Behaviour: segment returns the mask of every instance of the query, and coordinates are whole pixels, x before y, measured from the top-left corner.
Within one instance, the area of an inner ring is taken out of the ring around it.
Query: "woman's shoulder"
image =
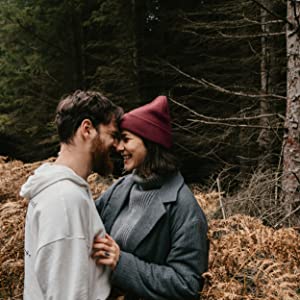
[[[187,205],[190,207],[197,207],[199,206],[194,194],[190,188],[186,183],[184,183],[178,192],[178,196],[177,199],[180,205]]]
[[[177,203],[177,205],[187,206],[196,205],[197,205],[197,201],[195,198],[193,193],[187,184],[185,183],[184,178],[180,172],[178,172],[168,177],[161,189],[160,194],[164,203],[173,202]]]
[[[129,175],[127,175],[120,177],[117,179],[109,186],[105,192],[100,195],[98,199],[101,198],[107,198],[111,196],[114,192],[116,189],[121,188],[124,186],[126,187],[127,184],[130,180],[132,176],[130,173]]]
[[[180,196],[183,200],[186,199],[188,199],[185,201],[192,201],[194,197],[194,196],[191,190],[187,184],[186,184],[183,176],[179,171],[177,172],[168,178],[165,185],[165,189],[167,189],[171,190],[177,194],[177,198]]]
[[[182,211],[189,211],[193,210],[198,212],[202,210],[198,203],[198,202],[193,192],[186,182],[184,181],[184,177],[182,176],[180,172],[174,176],[178,177],[177,178],[177,180],[173,180],[173,182],[177,182],[177,186],[176,184],[172,187],[176,190],[177,188],[176,206]]]

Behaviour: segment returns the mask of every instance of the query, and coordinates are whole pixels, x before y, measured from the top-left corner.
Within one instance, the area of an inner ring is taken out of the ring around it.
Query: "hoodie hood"
[[[20,196],[29,199],[33,198],[43,190],[59,181],[66,180],[70,180],[83,187],[89,188],[88,183],[82,178],[76,174],[73,170],[66,166],[49,163],[45,163],[34,171],[34,174],[30,176],[23,186],[21,188],[20,192]]]

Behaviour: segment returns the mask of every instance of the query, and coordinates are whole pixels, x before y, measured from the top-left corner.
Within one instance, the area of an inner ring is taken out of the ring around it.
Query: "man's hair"
[[[167,176],[172,174],[178,170],[177,161],[175,156],[170,149],[165,148],[159,144],[145,139],[142,139],[147,150],[147,154],[143,162],[137,171],[140,176],[146,177],[151,174],[156,174],[162,176]]]
[[[63,143],[70,143],[72,140],[77,130],[84,119],[89,119],[95,128],[100,124],[108,125],[114,116],[118,125],[123,114],[123,110],[100,93],[93,91],[85,91],[77,90],[72,94],[61,100],[60,101],[57,107],[55,121],[60,141]]]

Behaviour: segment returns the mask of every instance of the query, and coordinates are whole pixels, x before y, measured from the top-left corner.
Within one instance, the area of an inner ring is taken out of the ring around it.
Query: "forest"
[[[159,95],[167,95],[171,112],[176,155],[187,183],[208,194],[217,192],[217,206],[212,219],[225,220],[239,213],[254,218],[272,230],[293,229],[294,242],[299,241],[300,208],[300,0],[214,0],[146,0],[142,1],[100,0],[34,0],[2,0],[0,7],[0,150],[1,162],[0,206],[19,201],[17,196],[11,196],[19,187],[9,187],[14,177],[23,178],[27,172],[13,174],[57,155],[59,144],[53,120],[56,106],[60,99],[78,89],[100,91],[126,111],[149,102]],[[284,294],[275,296],[247,297],[247,291],[237,292],[241,297],[207,295],[205,299],[299,299],[300,286],[296,284],[292,289],[298,292],[289,297]],[[296,262],[292,269],[299,283],[300,243],[294,250]],[[4,215],[5,206],[0,208],[0,224],[10,224]],[[115,176],[120,176],[121,162],[115,157]],[[21,162],[17,169],[12,168],[10,173],[5,173],[16,161]],[[0,242],[10,240],[10,234],[1,236]],[[269,266],[263,264],[256,268],[261,270]],[[221,229],[219,224],[211,230]]]

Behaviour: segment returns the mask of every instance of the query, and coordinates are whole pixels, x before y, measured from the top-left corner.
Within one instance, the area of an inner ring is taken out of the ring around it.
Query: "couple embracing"
[[[25,267],[24,300],[93,300],[116,299],[121,295],[127,300],[134,299],[183,299],[199,299],[203,284],[202,273],[208,270],[208,257],[207,222],[202,211],[179,171],[172,153],[172,137],[170,116],[167,98],[161,95],[149,103],[124,114],[122,109],[114,104],[100,93],[91,91],[77,91],[59,102],[56,113],[56,122],[60,144],[60,151],[55,163],[46,163],[39,167],[21,188],[21,196],[29,199],[25,225]],[[124,169],[128,174],[118,180],[94,202],[87,180],[92,171],[106,176],[113,170],[109,154],[113,147],[123,157]]]

